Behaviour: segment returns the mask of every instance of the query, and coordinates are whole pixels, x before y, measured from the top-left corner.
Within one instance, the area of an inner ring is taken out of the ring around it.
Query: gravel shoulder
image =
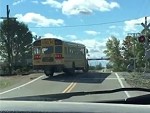
[[[6,76],[0,76],[0,92],[4,91],[5,90],[6,90],[19,86],[28,82],[32,80],[37,78],[38,77],[45,74],[41,73],[32,73],[34,74],[24,75],[20,75]]]
[[[132,72],[134,73],[123,74],[124,77],[127,83],[132,87],[148,88],[150,88],[150,73],[136,73]]]

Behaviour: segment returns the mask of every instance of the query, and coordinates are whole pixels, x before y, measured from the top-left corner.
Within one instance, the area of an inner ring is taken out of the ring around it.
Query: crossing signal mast
[[[138,41],[141,43],[150,43],[150,34],[146,36],[142,35],[138,37]],[[147,44],[147,46],[148,46],[148,45]]]
[[[144,43],[145,41],[145,36],[141,35],[143,36],[138,37],[138,41],[141,43]]]
[[[145,64],[145,69],[144,73],[147,69],[147,65],[150,65],[146,63],[148,63],[147,60],[150,59],[150,31],[149,26],[150,28],[150,22],[148,25],[147,22],[147,17],[145,17],[145,23],[141,23],[141,24],[144,28],[143,32],[144,30],[144,33],[142,35],[138,37],[138,41],[141,43],[144,43],[145,47],[145,56],[144,57],[146,61]]]
[[[143,43],[147,43],[150,42],[150,32],[149,34],[150,30],[149,28],[150,26],[150,22],[148,25],[147,22],[147,17],[145,17],[145,23],[141,23],[141,24],[144,28],[143,32],[144,30],[144,33],[140,36],[138,38],[139,42]],[[147,46],[148,46],[148,45],[147,44]]]

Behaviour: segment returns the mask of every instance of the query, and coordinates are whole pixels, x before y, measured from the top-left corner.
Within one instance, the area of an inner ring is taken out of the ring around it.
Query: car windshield
[[[150,0],[0,0],[0,99],[7,98],[31,96],[56,94],[55,99],[58,93],[67,94],[65,93],[111,90],[119,88],[146,88],[150,89]],[[126,98],[149,94],[148,92],[138,91],[122,91],[117,93],[105,94],[96,94],[75,96],[65,99],[59,101],[76,102],[90,102],[106,100],[126,99]],[[52,95],[51,98],[55,98]]]

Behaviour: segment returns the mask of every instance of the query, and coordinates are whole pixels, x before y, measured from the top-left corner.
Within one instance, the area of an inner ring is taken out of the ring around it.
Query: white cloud
[[[116,36],[117,38],[121,35],[117,32],[110,32],[109,34],[112,36]]]
[[[59,26],[64,24],[64,20],[60,19],[49,19],[45,17],[40,14],[35,13],[31,12],[30,13],[26,13],[25,15],[20,14],[16,14],[15,17],[18,17],[16,18],[20,21],[22,21],[26,23],[33,23],[37,25],[38,26],[42,26],[47,27],[51,25],[54,26]]]
[[[76,40],[77,38],[77,36],[75,35],[67,35],[66,37],[71,39],[72,40]]]
[[[45,33],[47,34],[43,34],[45,35],[40,37],[45,38],[55,38],[63,40],[65,39],[61,36],[49,33]]]
[[[13,5],[17,5],[25,1],[26,0],[15,0],[13,3]]]
[[[100,34],[100,32],[94,31],[86,31],[84,32],[90,35],[96,36],[96,35]]]
[[[68,15],[86,14],[90,14],[94,11],[98,11],[102,12],[109,11],[115,8],[119,8],[121,6],[116,2],[108,2],[105,0],[68,0],[61,2],[63,3],[56,1],[58,0],[45,0],[44,2],[40,2],[45,5],[50,5],[52,7],[56,8],[60,8],[62,9],[62,13]]]
[[[118,3],[116,2],[108,2],[105,0],[67,0],[69,1],[64,1],[62,4],[62,12],[67,15],[76,15],[81,13],[84,14],[88,14],[93,12],[94,11],[102,11],[100,12],[108,11],[112,10],[114,8],[118,8],[120,7]]]
[[[37,35],[36,32],[32,32],[32,35],[35,35],[33,36]]]
[[[115,27],[117,26],[113,25],[108,27],[111,29],[117,28]]]
[[[57,8],[61,8],[62,6],[63,5],[59,2],[55,0],[46,0],[43,2],[41,2],[42,4],[47,5],[47,4],[51,6],[52,7]]]
[[[144,16],[143,18],[136,19],[128,21],[123,22],[125,23],[124,30],[125,31],[131,31],[129,32],[133,31],[137,31],[137,26],[138,26],[145,21],[145,20]],[[150,22],[150,16],[146,18],[148,19],[148,22]]]
[[[36,0],[34,0],[30,2],[37,4],[40,2]]]

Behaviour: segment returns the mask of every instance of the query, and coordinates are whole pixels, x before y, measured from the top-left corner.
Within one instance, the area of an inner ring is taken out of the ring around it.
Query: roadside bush
[[[15,71],[17,75],[20,75],[21,73],[21,69],[18,69]]]
[[[8,70],[8,66],[1,66],[1,75],[7,75],[9,71]]]

